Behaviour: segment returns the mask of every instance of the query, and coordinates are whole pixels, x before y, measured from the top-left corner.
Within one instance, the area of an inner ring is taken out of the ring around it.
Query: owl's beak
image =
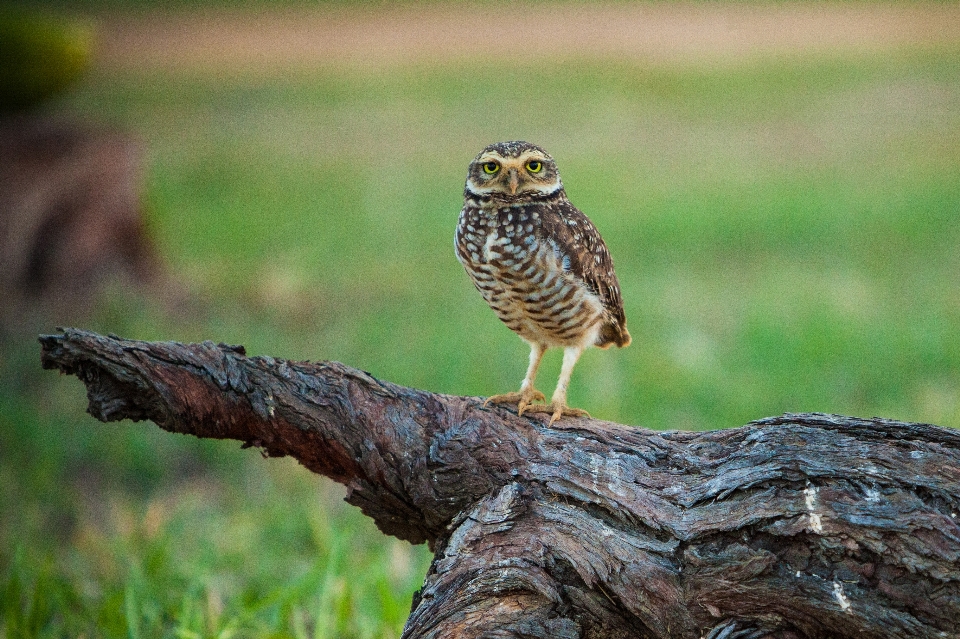
[[[519,185],[519,178],[518,173],[516,169],[510,169],[509,172],[508,186],[509,186],[511,194],[515,194]]]

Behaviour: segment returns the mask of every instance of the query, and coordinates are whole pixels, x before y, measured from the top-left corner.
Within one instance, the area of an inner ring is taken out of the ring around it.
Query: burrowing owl
[[[551,424],[563,415],[586,415],[585,411],[566,407],[566,393],[572,371],[583,350],[589,347],[627,346],[630,342],[619,285],[608,250],[593,223],[567,199],[554,161],[541,147],[519,140],[488,145],[469,166],[464,195],[465,201],[455,235],[456,255],[482,295],[503,322],[531,346],[529,366],[519,392],[490,397],[486,402],[518,404],[518,412],[551,412]],[[543,353],[552,346],[565,348],[560,378],[549,406],[530,403],[546,399],[533,385]]]

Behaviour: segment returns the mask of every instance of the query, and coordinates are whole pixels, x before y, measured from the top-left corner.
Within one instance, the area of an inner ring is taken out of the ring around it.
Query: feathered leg
[[[531,350],[527,372],[519,392],[515,392],[491,396],[484,403],[484,407],[491,403],[512,404],[518,404],[518,415],[522,415],[524,411],[535,406],[532,402],[545,400],[544,394],[534,388],[534,383],[541,360],[546,349],[542,344],[531,343]]]
[[[550,425],[551,425],[563,415],[572,416],[590,416],[587,412],[581,409],[571,408],[566,405],[566,394],[573,369],[584,349],[583,346],[565,347],[561,371],[557,386],[551,400],[551,404],[546,406],[528,406],[528,412],[538,412],[551,413]]]

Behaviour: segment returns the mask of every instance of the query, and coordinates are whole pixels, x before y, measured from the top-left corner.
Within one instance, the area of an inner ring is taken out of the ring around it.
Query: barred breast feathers
[[[456,237],[456,255],[466,268],[474,284],[502,320],[517,331],[515,313],[505,306],[501,298],[505,289],[513,289],[518,278],[512,273],[500,271],[499,276],[507,279],[498,283],[490,259],[498,263],[516,256],[500,254],[511,243],[506,236],[511,235],[513,242],[525,242],[525,248],[542,255],[542,250],[551,247],[562,270],[581,283],[585,290],[597,298],[602,309],[595,345],[605,349],[611,345],[624,346],[630,344],[619,285],[609,253],[598,231],[589,219],[572,205],[562,191],[531,201],[529,197],[524,204],[483,206],[469,197],[461,214]]]

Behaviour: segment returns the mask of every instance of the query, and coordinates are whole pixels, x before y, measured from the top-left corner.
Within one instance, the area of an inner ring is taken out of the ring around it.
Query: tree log
[[[239,440],[272,456],[291,455],[308,468],[348,486],[347,501],[361,508],[383,532],[415,544],[428,542],[436,555],[405,627],[403,637],[686,638],[694,639],[960,637],[960,432],[931,425],[820,414],[791,414],[763,419],[739,428],[712,432],[652,431],[584,418],[563,418],[551,428],[540,414],[520,417],[506,407],[483,408],[482,398],[441,395],[393,385],[336,362],[298,362],[246,356],[242,346],[143,342],[69,329],[61,335],[41,336],[43,366],[76,375],[88,386],[89,412],[100,421],[151,420],[163,429],[203,437]]]

